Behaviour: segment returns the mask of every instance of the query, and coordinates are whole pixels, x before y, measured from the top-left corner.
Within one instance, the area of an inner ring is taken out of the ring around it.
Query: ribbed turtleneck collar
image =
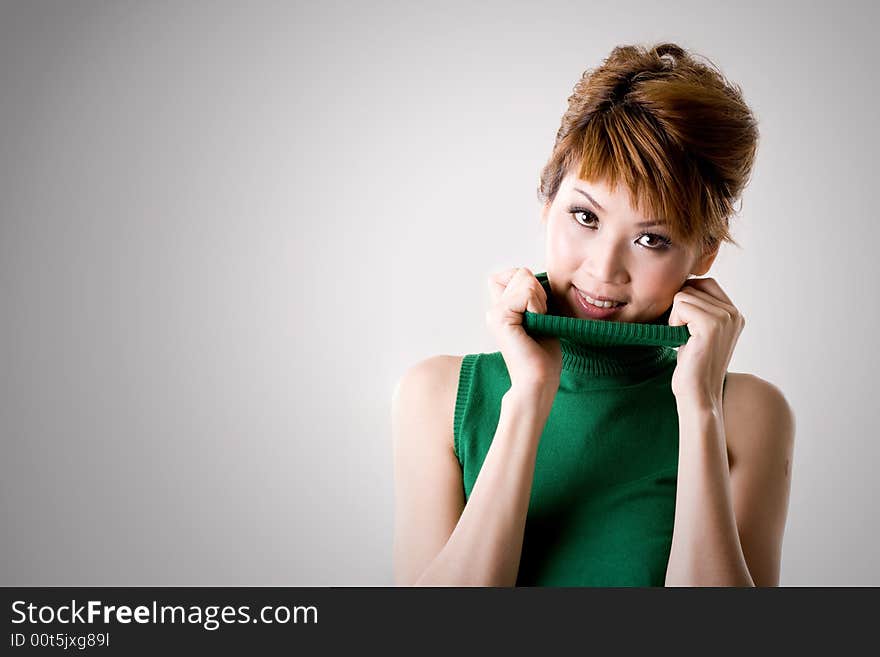
[[[597,377],[631,376],[642,377],[653,374],[676,360],[676,353],[673,348],[686,343],[690,334],[685,326],[668,326],[668,320],[671,308],[652,323],[633,323],[584,319],[557,315],[546,271],[535,275],[547,293],[548,303],[548,314],[525,312],[523,318],[523,326],[528,334],[559,337],[562,354],[562,368],[570,372]]]

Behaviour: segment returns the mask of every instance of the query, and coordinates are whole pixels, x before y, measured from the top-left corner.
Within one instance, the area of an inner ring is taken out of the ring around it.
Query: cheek
[[[578,239],[577,233],[573,233],[570,226],[566,224],[565,219],[560,217],[554,217],[547,234],[547,257],[561,268],[577,268],[584,255],[583,246]]]
[[[670,303],[673,296],[680,288],[679,280],[686,278],[682,273],[678,262],[664,261],[658,258],[652,261],[642,262],[637,273],[632,276],[637,285],[637,296],[648,302]]]

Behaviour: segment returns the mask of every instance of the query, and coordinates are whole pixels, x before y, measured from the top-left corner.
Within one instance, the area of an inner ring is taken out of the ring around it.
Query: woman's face
[[[619,186],[612,190],[601,182],[587,182],[570,173],[563,181],[552,204],[544,206],[540,214],[546,226],[546,269],[553,297],[562,315],[579,318],[648,323],[658,318],[672,305],[674,296],[691,274],[699,276],[706,273],[714,260],[717,250],[703,256],[696,247],[671,242],[670,232],[661,224],[645,225],[651,218],[638,215],[629,204],[627,191]],[[581,300],[580,291],[593,298],[603,297],[626,302],[612,311],[590,312]]]

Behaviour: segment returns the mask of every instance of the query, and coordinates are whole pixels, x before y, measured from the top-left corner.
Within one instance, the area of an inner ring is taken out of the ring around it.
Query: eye
[[[586,216],[586,220],[591,222],[597,219],[596,215],[592,211],[585,209],[577,208],[573,208],[570,212],[574,218],[576,222],[582,225],[587,225],[581,221],[577,219],[577,214],[582,214]]]
[[[646,249],[659,251],[667,249],[671,246],[672,242],[669,238],[659,234],[649,233],[642,233],[638,239],[649,238],[651,243],[637,242]],[[593,228],[594,223],[599,219],[591,210],[584,208],[572,207],[569,212],[572,216],[575,222],[582,226],[589,228]],[[577,215],[583,215],[583,219],[579,219]]]
[[[644,233],[638,238],[641,239],[646,237],[654,239],[653,245],[643,243],[643,245],[653,250],[659,250],[668,248],[671,244],[671,240],[661,235],[650,233]]]

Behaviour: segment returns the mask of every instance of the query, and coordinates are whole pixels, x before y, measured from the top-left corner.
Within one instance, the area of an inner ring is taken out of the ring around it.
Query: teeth
[[[603,301],[597,301],[586,295],[582,294],[583,297],[590,303],[595,306],[602,308],[609,308],[621,305],[621,302]]]

